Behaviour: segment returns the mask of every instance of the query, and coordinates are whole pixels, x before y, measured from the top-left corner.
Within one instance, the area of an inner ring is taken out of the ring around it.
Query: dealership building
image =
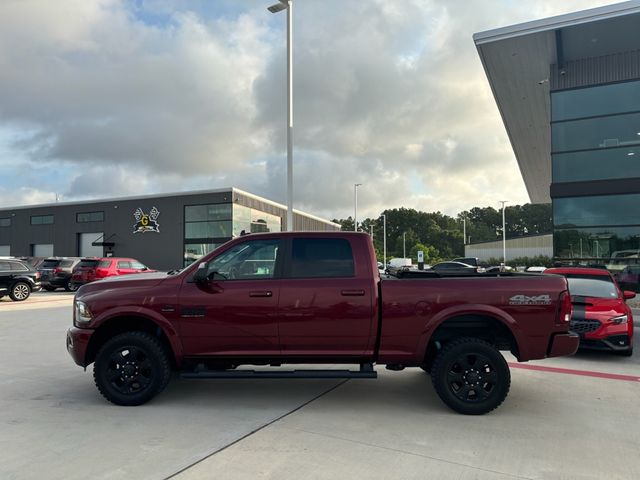
[[[190,263],[232,238],[245,233],[270,232],[286,230],[286,206],[271,201],[235,188],[224,189],[74,202],[57,203],[0,209],[0,256],[26,256],[43,257],[54,256],[128,257],[137,259],[151,268],[162,270],[178,268]],[[294,230],[319,231],[340,231],[340,225],[294,209]]]
[[[627,258],[629,263],[637,262],[640,251],[640,1],[631,1],[474,34],[475,43],[532,202],[553,204],[553,236],[554,256],[558,261],[610,264],[615,259]]]

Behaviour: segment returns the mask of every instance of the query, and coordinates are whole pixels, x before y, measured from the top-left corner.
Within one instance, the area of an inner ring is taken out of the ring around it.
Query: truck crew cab
[[[187,378],[265,378],[269,377],[376,378],[374,363],[394,370],[417,366],[429,372],[436,392],[449,407],[463,414],[485,414],[502,404],[511,385],[508,365],[498,350],[509,350],[521,361],[573,354],[578,346],[579,336],[569,332],[571,301],[564,277],[520,274],[480,274],[441,278],[432,272],[406,278],[380,278],[371,238],[362,232],[285,232],[247,235],[232,240],[184,270],[107,279],[82,286],[75,296],[73,326],[67,333],[67,349],[77,364],[84,367],[94,362],[95,383],[103,396],[117,405],[141,405],[165,389],[174,368]],[[356,370],[256,370],[238,369],[242,364],[279,366],[287,364],[354,364]]]

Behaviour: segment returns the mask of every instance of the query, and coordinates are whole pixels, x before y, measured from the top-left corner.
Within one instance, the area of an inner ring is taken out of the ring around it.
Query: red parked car
[[[633,351],[633,320],[631,308],[624,301],[635,297],[635,292],[620,289],[610,272],[604,269],[563,267],[546,269],[545,274],[560,274],[567,278],[573,306],[573,311],[570,329],[580,335],[580,347],[583,348],[613,351],[626,356],[631,356]]]
[[[114,257],[106,257],[102,258],[83,258],[78,265],[74,268],[70,283],[71,290],[75,290],[84,284],[107,277],[147,272],[154,272],[154,271],[135,259]]]

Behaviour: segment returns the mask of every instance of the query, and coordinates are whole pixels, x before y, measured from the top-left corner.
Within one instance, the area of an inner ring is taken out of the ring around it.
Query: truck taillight
[[[570,292],[566,291],[561,293],[560,302],[559,323],[569,323],[571,319],[572,313],[572,304]]]

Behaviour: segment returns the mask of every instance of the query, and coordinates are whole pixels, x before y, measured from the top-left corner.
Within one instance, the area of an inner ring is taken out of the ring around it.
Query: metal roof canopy
[[[625,2],[473,34],[473,38],[512,146],[530,198],[533,203],[547,203],[551,201],[549,190],[551,182],[550,86],[549,81],[551,65],[569,61],[640,49],[640,0]]]

